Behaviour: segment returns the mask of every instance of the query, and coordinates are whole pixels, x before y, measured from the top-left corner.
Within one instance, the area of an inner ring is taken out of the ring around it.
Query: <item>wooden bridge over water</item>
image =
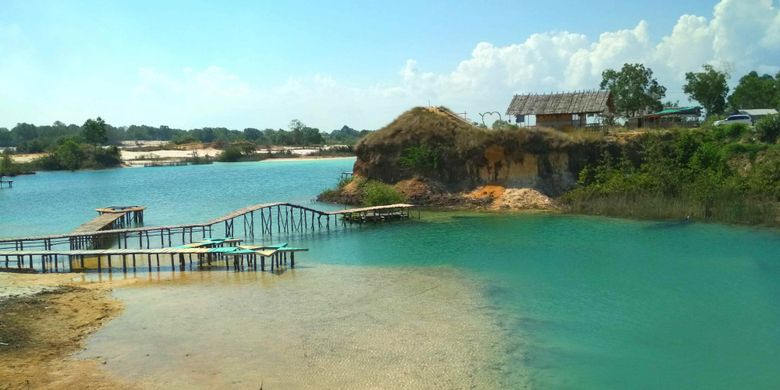
[[[291,203],[267,203],[246,207],[203,223],[162,226],[143,226],[127,227],[132,223],[137,225],[143,222],[144,207],[139,206],[113,207],[98,209],[99,216],[68,233],[61,234],[7,238],[0,238],[0,257],[4,256],[7,264],[11,258],[15,259],[16,268],[27,268],[20,266],[28,255],[28,267],[32,269],[38,268],[43,271],[59,269],[58,256],[66,257],[71,270],[74,259],[106,255],[110,263],[111,256],[146,256],[149,263],[152,256],[163,254],[178,255],[197,253],[174,247],[178,245],[188,245],[198,240],[209,240],[215,234],[224,233],[224,237],[231,238],[240,233],[250,241],[282,234],[312,232],[335,229],[357,223],[390,221],[410,218],[414,205],[398,204],[331,211],[323,211]],[[114,245],[118,246],[105,252],[94,252]],[[248,264],[256,253],[242,253],[249,256]],[[53,266],[46,268],[53,258]],[[239,222],[239,233],[235,221]]]

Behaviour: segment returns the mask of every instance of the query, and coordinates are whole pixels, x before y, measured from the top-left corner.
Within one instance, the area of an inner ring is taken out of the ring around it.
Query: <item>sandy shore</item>
[[[196,148],[198,149],[174,150],[167,150],[141,151],[120,149],[120,154],[123,165],[127,167],[141,167],[148,163],[167,161],[181,161],[192,157],[196,155],[202,158],[208,157],[214,159],[223,151],[212,148]],[[272,161],[295,161],[308,160],[331,159],[340,159],[355,158],[352,156],[337,157],[321,156],[313,156],[306,154],[316,152],[314,149],[296,149],[291,151],[296,157],[273,158]],[[13,155],[14,161],[18,163],[27,163],[44,156],[48,153],[35,153],[33,154],[23,154]]]
[[[342,156],[338,157],[322,156],[300,156],[302,157],[284,158],[276,158],[265,160],[263,161],[296,161],[317,160],[327,160],[350,159],[354,159],[354,156]]]
[[[166,150],[144,151],[131,151],[123,149],[120,151],[121,155],[121,159],[125,162],[130,162],[134,160],[170,159],[183,159],[192,157],[196,155],[200,157],[208,157],[215,158],[222,150],[211,148],[197,148],[199,149],[187,150]]]
[[[83,348],[85,338],[120,313],[123,307],[120,302],[112,298],[107,283],[79,283],[71,281],[77,274],[20,274],[0,273],[0,389],[35,389],[39,388],[56,389],[120,389],[131,388],[128,384],[114,377],[102,368],[104,363],[96,360],[77,360],[70,356]]]

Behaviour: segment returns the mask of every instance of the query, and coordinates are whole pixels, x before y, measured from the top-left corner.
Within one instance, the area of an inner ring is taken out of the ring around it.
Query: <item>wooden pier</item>
[[[346,227],[354,223],[379,222],[411,218],[411,211],[416,206],[409,204],[399,204],[332,211],[322,211],[304,206],[288,203],[268,203],[246,207],[203,223],[162,226],[147,226],[125,227],[131,222],[142,223],[144,208],[140,206],[99,208],[99,216],[69,233],[51,235],[8,238],[0,238],[0,257],[7,253],[7,260],[14,258],[23,262],[31,250],[46,263],[53,256],[87,256],[98,250],[125,250],[115,255],[164,254],[162,250],[190,244],[199,240],[209,240],[215,234],[224,233],[223,237],[234,237],[243,232],[243,237],[250,240],[288,234],[311,233]],[[234,253],[226,256],[253,255],[250,253]],[[115,245],[116,249],[99,249]],[[147,253],[142,250],[158,251]],[[187,248],[178,248],[179,252]]]
[[[223,245],[189,246],[149,249],[120,249],[116,248],[85,250],[0,250],[0,270],[7,271],[58,272],[67,272],[84,271],[88,269],[111,272],[121,269],[122,272],[135,271],[139,269],[158,270],[170,263],[170,271],[185,270],[189,262],[190,269],[194,266],[201,268],[209,267],[223,261],[226,268],[238,270],[251,269],[256,270],[259,264],[260,271],[265,271],[267,263],[271,270],[288,265],[295,268],[295,254],[309,249],[288,247],[286,243],[280,245],[254,246]],[[236,243],[241,240],[224,240],[223,241]]]
[[[403,206],[412,206],[410,205],[388,205],[384,206],[377,206],[344,210],[333,212],[339,215],[342,215],[344,220],[351,222],[363,223],[368,222],[381,222],[394,220],[407,219],[411,218],[411,213],[412,207],[400,207]]]
[[[128,226],[132,223],[139,224],[143,223],[143,220],[145,207],[141,206],[110,206],[108,207],[95,209],[99,215],[120,215],[124,219],[121,224],[121,227]]]

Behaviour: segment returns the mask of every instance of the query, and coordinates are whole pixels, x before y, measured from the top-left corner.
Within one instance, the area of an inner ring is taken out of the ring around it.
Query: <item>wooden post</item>
[[[281,233],[281,210],[280,206],[277,206],[277,232],[280,233]]]

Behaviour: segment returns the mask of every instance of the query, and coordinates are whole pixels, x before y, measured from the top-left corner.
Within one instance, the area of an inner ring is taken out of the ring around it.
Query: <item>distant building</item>
[[[754,124],[762,118],[769,115],[774,115],[779,113],[776,109],[743,109],[738,111],[740,114],[749,115],[751,119]]]
[[[604,116],[614,113],[614,106],[611,94],[607,91],[590,91],[586,92],[571,92],[567,93],[515,95],[512,100],[506,112],[509,117],[514,118],[517,125],[548,127],[562,130],[594,126],[601,126]]]
[[[629,128],[657,128],[680,127],[694,127],[698,125],[701,115],[701,107],[694,106],[692,107],[670,107],[658,112],[652,113],[629,119],[627,124]]]

